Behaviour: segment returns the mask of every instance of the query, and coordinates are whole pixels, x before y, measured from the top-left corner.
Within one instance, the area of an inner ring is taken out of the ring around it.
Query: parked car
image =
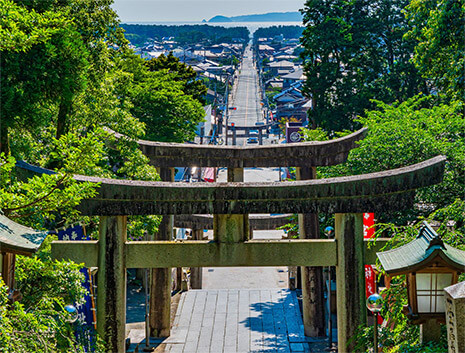
[[[257,137],[250,137],[247,139],[247,143],[250,144],[257,144],[259,142]]]

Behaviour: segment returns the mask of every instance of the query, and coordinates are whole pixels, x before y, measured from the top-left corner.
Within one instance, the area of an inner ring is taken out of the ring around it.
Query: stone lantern
[[[405,245],[392,250],[376,253],[387,275],[406,275],[408,299],[408,304],[405,311],[409,321],[413,324],[422,324],[422,340],[438,340],[440,333],[440,323],[445,323],[445,309],[444,288],[457,283],[459,273],[464,271],[465,265],[465,252],[452,247],[444,243],[440,237],[431,227],[428,223],[424,222],[416,239]]]

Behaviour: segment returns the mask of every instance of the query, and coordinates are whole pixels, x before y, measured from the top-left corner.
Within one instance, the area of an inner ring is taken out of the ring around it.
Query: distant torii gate
[[[234,125],[226,126],[226,131],[225,135],[226,145],[228,145],[228,141],[229,137],[233,138],[232,139],[232,145],[236,145],[237,138],[245,138],[254,136],[250,134],[251,131],[258,131],[258,136],[253,135],[258,138],[258,144],[263,146],[263,137],[268,137],[269,133],[268,132],[272,125],[271,123],[266,125],[246,126],[238,126]],[[243,131],[243,134],[237,134],[238,131]],[[230,136],[229,131],[233,132]]]
[[[186,166],[200,166],[204,164],[229,163],[227,183],[192,184],[104,179],[92,177],[75,176],[76,180],[100,183],[97,197],[82,202],[79,208],[83,215],[101,215],[99,242],[53,242],[52,248],[53,257],[67,259],[98,267],[98,330],[107,344],[107,351],[124,353],[126,286],[126,268],[158,268],[161,273],[170,267],[261,266],[336,266],[338,299],[337,300],[339,352],[351,350],[347,343],[357,326],[365,322],[366,316],[364,301],[364,263],[374,262],[375,250],[366,251],[363,240],[362,212],[370,211],[375,212],[404,209],[413,206],[414,189],[441,182],[446,158],[440,156],[412,166],[384,172],[348,177],[280,183],[242,183],[243,167],[256,166],[273,166],[273,158],[285,154],[291,159],[285,164],[299,167],[304,163],[316,166],[331,160],[342,162],[354,144],[354,135],[334,141],[340,142],[303,143],[306,154],[300,153],[299,144],[282,146],[295,152],[272,151],[273,147],[267,146],[244,149],[229,147],[211,156],[199,146],[191,159],[182,147],[192,147],[188,145],[169,144],[175,149],[179,149],[178,160],[164,154],[163,146],[140,146],[155,164],[162,167],[161,176],[167,180],[174,162]],[[248,213],[302,213],[304,228],[306,215],[319,213],[336,213],[336,240],[307,239],[291,240],[250,240]],[[214,241],[190,241],[178,242],[166,241],[126,242],[126,215],[165,214],[160,234],[170,234],[174,215],[214,214]],[[275,153],[264,158],[262,148]],[[222,161],[226,152],[230,160]],[[251,158],[240,158],[246,154]]]

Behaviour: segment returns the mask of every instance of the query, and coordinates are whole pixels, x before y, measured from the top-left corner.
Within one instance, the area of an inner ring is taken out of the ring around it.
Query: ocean
[[[157,25],[203,25],[207,24],[213,26],[219,26],[228,28],[235,27],[247,27],[250,32],[250,37],[259,28],[265,28],[275,26],[295,26],[297,25],[302,26],[302,22],[234,22],[214,23],[196,22],[191,22],[124,22],[127,24]]]

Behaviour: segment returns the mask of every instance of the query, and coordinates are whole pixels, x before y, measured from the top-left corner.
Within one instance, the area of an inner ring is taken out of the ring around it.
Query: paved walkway
[[[309,344],[310,339],[304,336],[303,325],[295,292],[284,289],[268,289],[256,290],[230,289],[228,290],[191,290],[182,295],[175,319],[171,336],[164,341],[164,352],[179,353],[209,353],[288,352],[312,352],[319,351],[320,346],[316,343],[310,343],[315,348],[310,348]]]

